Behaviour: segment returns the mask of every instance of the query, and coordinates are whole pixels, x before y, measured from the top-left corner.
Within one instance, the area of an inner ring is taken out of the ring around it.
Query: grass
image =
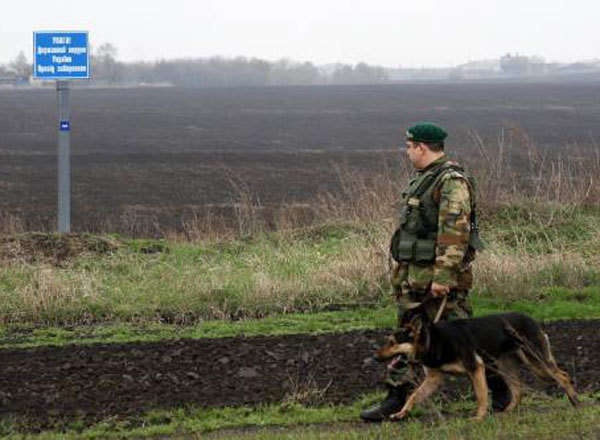
[[[151,322],[147,323],[107,323],[64,327],[11,324],[0,327],[0,348],[30,348],[40,346],[62,346],[71,344],[154,342],[170,339],[190,339],[292,334],[340,332],[369,329],[387,329],[394,328],[396,324],[396,307],[390,303],[339,311],[283,314],[262,318],[251,318],[234,321],[228,320],[209,320],[191,325],[181,325]],[[479,296],[475,291],[472,298],[476,316],[506,311],[521,311],[541,320],[600,318],[600,287],[592,287],[574,291],[568,289],[554,288],[547,290],[547,296],[538,301],[522,300],[509,303],[489,296]]]
[[[366,395],[351,405],[333,405],[317,407],[308,407],[292,402],[253,408],[246,407],[236,408],[209,409],[192,407],[152,412],[134,418],[117,420],[106,420],[90,426],[82,420],[72,420],[68,422],[57,422],[56,429],[37,434],[20,434],[24,427],[17,419],[10,420],[4,419],[0,424],[0,433],[4,438],[13,439],[28,438],[37,440],[123,438],[232,438],[264,439],[283,438],[289,439],[378,438],[397,438],[416,439],[429,438],[452,439],[495,439],[507,436],[514,438],[593,438],[599,428],[597,421],[600,416],[600,406],[594,404],[594,396],[582,396],[587,403],[580,411],[573,410],[565,399],[554,399],[535,393],[527,395],[518,410],[511,414],[489,417],[483,422],[469,420],[475,405],[471,398],[448,403],[434,400],[414,411],[411,418],[400,423],[386,423],[379,425],[357,424],[357,414],[362,408],[380,399],[382,394]]]
[[[515,253],[535,255],[565,252],[577,253],[585,257],[596,257],[600,239],[600,226],[598,220],[600,209],[594,205],[586,205],[578,206],[548,202],[544,203],[536,203],[529,200],[524,200],[517,204],[507,204],[499,206],[491,212],[486,213],[483,220],[485,237],[494,247],[495,253]]]
[[[184,324],[212,318],[258,317],[278,313],[319,310],[339,304],[379,301],[383,295],[380,274],[373,272],[377,266],[374,262],[360,263],[362,258],[376,259],[369,248],[372,233],[343,226],[334,226],[330,230],[321,228],[316,236],[298,237],[287,234],[259,234],[251,238],[223,242],[169,243],[169,251],[150,254],[138,252],[135,241],[118,252],[107,255],[82,255],[60,266],[47,263],[35,264],[11,263],[0,268],[0,311],[5,322],[24,322],[44,324],[67,324],[109,321],[134,322],[172,322]]]
[[[289,334],[339,332],[375,328],[392,328],[395,324],[395,309],[391,306],[342,311],[281,315],[259,319],[248,319],[236,321],[224,320],[211,320],[195,325],[180,326],[179,325],[154,323],[142,324],[108,324],[70,327],[33,327],[22,325],[8,325],[0,328],[0,348],[29,348],[39,346],[61,346],[69,344],[148,342],[170,339],[190,339]]]
[[[193,242],[137,240],[125,241],[116,251],[100,254],[82,253],[60,263],[41,259],[31,262],[10,260],[0,268],[0,315],[4,325],[57,326],[89,325],[101,323],[203,325],[209,320],[236,320],[269,317],[294,313],[314,313],[337,309],[382,307],[390,304],[386,245],[390,230],[379,224],[361,224],[346,222],[296,230],[265,233],[230,240]],[[473,294],[476,309],[481,305],[499,309],[544,310],[543,318],[574,317],[599,317],[600,259],[600,208],[566,212],[538,210],[538,233],[530,232],[526,211],[512,207],[499,210],[487,219],[484,234],[489,248],[475,262],[476,284]]]

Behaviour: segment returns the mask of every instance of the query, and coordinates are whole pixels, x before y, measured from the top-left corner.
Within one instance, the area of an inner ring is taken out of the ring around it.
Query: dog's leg
[[[485,374],[485,366],[483,360],[478,356],[476,356],[477,365],[475,371],[468,373],[473,385],[478,405],[475,418],[478,420],[482,420],[487,415],[488,405],[488,389]]]
[[[519,405],[521,398],[521,384],[519,370],[519,361],[513,354],[509,354],[499,357],[496,363],[497,363],[498,371],[508,386],[511,394],[511,403],[501,412],[507,412],[512,410]]]
[[[424,367],[426,375],[425,379],[421,385],[411,394],[400,411],[390,416],[390,419],[397,420],[406,417],[411,410],[413,409],[414,405],[422,402],[435,392],[443,382],[443,374],[441,371],[425,368]]]

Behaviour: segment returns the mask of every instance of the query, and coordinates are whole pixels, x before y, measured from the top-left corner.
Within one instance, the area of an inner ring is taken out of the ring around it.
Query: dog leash
[[[437,313],[433,322],[434,324],[438,322],[441,317],[446,305],[448,297],[447,293],[446,295],[444,295],[441,303]]]

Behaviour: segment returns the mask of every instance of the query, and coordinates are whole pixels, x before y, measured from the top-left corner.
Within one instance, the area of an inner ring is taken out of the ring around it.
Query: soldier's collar
[[[440,157],[431,163],[426,167],[422,169],[417,171],[420,175],[421,174],[430,170],[435,167],[440,165],[448,161],[448,158],[445,154]]]

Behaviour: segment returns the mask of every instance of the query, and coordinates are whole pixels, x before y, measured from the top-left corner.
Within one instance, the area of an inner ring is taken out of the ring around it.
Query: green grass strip
[[[40,346],[63,346],[69,344],[150,342],[174,339],[190,339],[310,333],[346,332],[354,330],[394,328],[396,324],[396,309],[393,303],[378,307],[367,307],[351,310],[328,312],[286,314],[259,319],[250,319],[237,321],[219,320],[206,321],[192,326],[180,326],[165,324],[126,324],[122,323],[91,326],[61,327],[31,327],[20,325],[12,325],[0,327],[0,348],[30,348]],[[527,313],[538,319],[544,320],[600,318],[600,289],[593,287],[575,291],[559,288],[546,289],[545,297],[539,301],[526,301],[507,302],[494,297],[473,295],[472,300],[476,316],[507,311],[519,311]]]
[[[539,395],[527,396],[518,410],[510,414],[498,415],[479,422],[469,419],[475,405],[472,400],[449,403],[431,402],[418,411],[407,421],[374,425],[357,424],[359,411],[367,405],[381,398],[381,394],[371,394],[349,406],[306,407],[295,403],[288,403],[251,408],[247,407],[218,409],[182,408],[169,411],[154,411],[134,420],[108,420],[89,427],[76,420],[64,423],[57,431],[48,431],[33,435],[20,434],[18,421],[3,419],[0,424],[0,434],[3,438],[45,440],[136,438],[206,438],[207,434],[214,433],[216,438],[281,439],[328,439],[399,438],[420,440],[424,438],[449,439],[498,439],[508,435],[514,439],[547,438],[592,438],[599,431],[600,406],[593,404],[594,396],[583,396],[587,404],[579,410],[573,410],[565,399],[554,399]]]
[[[394,306],[378,308],[368,308],[357,310],[283,315],[259,319],[252,319],[233,322],[220,320],[208,321],[192,326],[179,326],[164,324],[122,324],[91,326],[81,326],[69,328],[42,327],[34,328],[23,326],[5,326],[0,329],[0,348],[29,348],[39,346],[62,346],[70,344],[148,342],[180,338],[191,339],[248,336],[339,332],[375,328],[390,328],[394,326],[396,317]]]

